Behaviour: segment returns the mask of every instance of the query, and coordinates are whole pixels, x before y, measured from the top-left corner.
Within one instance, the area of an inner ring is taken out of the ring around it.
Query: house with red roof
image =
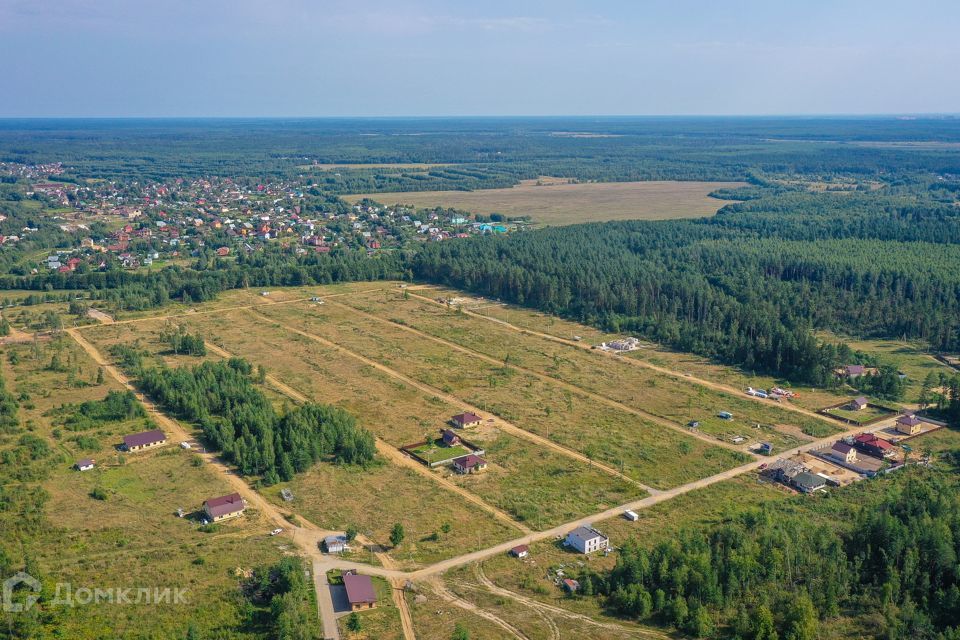
[[[894,445],[888,441],[878,437],[874,434],[868,433],[864,433],[855,437],[853,445],[859,450],[869,455],[882,458],[886,458],[895,454],[896,450]]]
[[[203,510],[207,517],[211,522],[215,522],[238,516],[242,514],[246,506],[245,502],[238,492],[231,494],[209,499],[203,503]]]
[[[453,468],[457,473],[466,474],[478,473],[484,471],[487,467],[487,461],[479,456],[474,454],[469,455],[453,459]]]
[[[370,576],[360,575],[353,571],[348,569],[342,576],[347,598],[352,611],[374,608],[376,605],[377,599],[375,590]]]
[[[458,428],[466,428],[475,426],[479,426],[482,422],[482,418],[472,413],[468,412],[453,416],[451,421],[454,426]]]

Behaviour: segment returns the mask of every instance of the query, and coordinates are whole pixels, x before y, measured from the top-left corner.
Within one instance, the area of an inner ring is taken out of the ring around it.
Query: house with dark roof
[[[867,407],[871,402],[861,395],[851,400],[847,407],[851,411],[862,411],[867,408]]]
[[[348,571],[343,573],[342,577],[348,600],[351,610],[355,611],[372,608],[376,606],[377,599],[374,587],[371,578],[365,575],[360,575],[353,571]]]
[[[529,554],[529,545],[524,544],[511,548],[510,554],[517,558],[521,559],[527,557]]]
[[[856,463],[857,457],[857,451],[853,446],[842,441],[837,441],[832,447],[830,453],[831,456],[848,464]]]
[[[242,514],[245,508],[245,502],[238,492],[223,496],[209,499],[203,503],[203,510],[207,517],[211,522],[215,522],[238,516]]]
[[[167,441],[165,434],[159,430],[151,430],[135,434],[124,436],[122,448],[126,451],[134,452],[164,445]]]
[[[827,483],[825,479],[818,475],[807,472],[802,472],[794,476],[792,480],[793,486],[802,493],[812,493],[816,491],[824,489]]]
[[[456,433],[449,429],[443,429],[442,432],[442,441],[444,445],[449,446],[454,446],[460,444],[460,437]]]
[[[92,459],[82,459],[75,462],[74,468],[79,471],[85,471],[92,470],[95,466],[95,461]]]
[[[482,423],[482,418],[472,413],[468,412],[453,416],[451,419],[451,423],[458,428],[465,428],[477,426]]]
[[[897,432],[906,435],[916,435],[922,431],[922,421],[913,414],[899,416],[896,421],[896,428]]]
[[[886,458],[895,454],[896,450],[893,444],[888,441],[878,437],[874,434],[868,433],[864,433],[855,437],[853,445],[859,450],[869,455],[882,458]]]
[[[472,454],[453,459],[453,468],[457,473],[466,474],[478,473],[484,471],[487,467],[487,461],[483,458],[474,454]]]
[[[869,403],[866,397],[861,396],[853,399],[847,406],[848,410],[859,411],[865,409]]]

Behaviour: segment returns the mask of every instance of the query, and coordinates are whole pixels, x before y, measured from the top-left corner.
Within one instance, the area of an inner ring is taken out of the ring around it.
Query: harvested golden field
[[[437,191],[361,194],[346,197],[351,203],[367,197],[388,205],[403,204],[419,207],[452,207],[481,214],[500,213],[510,216],[531,216],[533,222],[546,225],[564,225],[600,221],[623,220],[655,220],[704,217],[712,215],[727,202],[707,196],[716,189],[742,186],[742,183],[718,182],[687,182],[665,181],[564,184],[547,183],[538,185],[536,180],[527,180],[514,187],[473,191]]]

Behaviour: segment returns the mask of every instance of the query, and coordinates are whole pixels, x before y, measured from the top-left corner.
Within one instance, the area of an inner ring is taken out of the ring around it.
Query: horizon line
[[[194,115],[74,115],[32,116],[0,115],[0,121],[108,120],[404,120],[505,119],[585,119],[590,118],[613,119],[705,119],[782,118],[794,119],[809,118],[914,118],[918,119],[949,118],[960,118],[960,112],[879,112],[875,113],[857,112],[819,112],[815,113],[802,113],[684,114],[500,114],[496,115],[472,114],[445,115],[441,114],[401,115]]]

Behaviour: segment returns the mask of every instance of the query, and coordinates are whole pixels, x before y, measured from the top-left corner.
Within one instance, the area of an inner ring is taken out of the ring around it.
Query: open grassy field
[[[483,214],[500,213],[510,216],[531,216],[534,222],[546,225],[562,225],[601,221],[643,219],[649,220],[704,217],[712,215],[727,202],[708,197],[709,193],[717,189],[741,186],[741,183],[660,181],[568,184],[537,184],[537,180],[527,180],[511,188],[491,189],[472,191],[438,191],[364,194],[344,197],[349,201],[356,202],[363,198],[371,198],[386,205],[403,204],[419,207],[451,207]]]
[[[779,385],[791,388],[800,394],[791,403],[810,410],[815,410],[842,401],[848,395],[842,390],[815,389],[807,386],[795,385],[767,376],[716,363],[697,355],[672,351],[651,343],[643,343],[642,348],[624,355],[624,357],[642,360],[673,371],[715,381],[739,389],[745,389],[749,386],[766,389]],[[601,331],[595,328],[530,309],[483,299],[472,298],[457,290],[431,286],[415,289],[414,294],[432,299],[454,299],[463,301],[463,308],[477,314],[508,323],[520,328],[549,335],[566,340],[576,340],[589,345],[596,345],[622,336]],[[375,294],[371,294],[371,299],[376,299]]]
[[[698,420],[701,430],[729,442],[735,436],[772,442],[777,448],[789,448],[818,436],[828,435],[834,427],[818,418],[787,411],[774,402],[758,403],[738,393],[733,394],[709,388],[647,368],[630,365],[599,353],[514,330],[497,323],[447,309],[413,297],[405,298],[395,290],[342,299],[343,304],[445,340],[486,356],[575,385],[579,388],[681,425]],[[721,420],[716,416],[720,410],[734,413],[735,421]]]
[[[458,623],[468,631],[470,640],[502,640],[505,636],[505,630],[474,612],[465,610],[448,602],[437,594],[435,585],[430,584],[422,584],[417,593],[411,592],[404,593],[412,617],[414,629],[417,638],[444,639],[452,637],[455,627]],[[421,596],[421,601],[418,602],[417,596]]]
[[[895,415],[896,411],[885,407],[872,404],[861,410],[851,410],[844,407],[834,408],[828,410],[828,414],[850,421],[855,424],[866,424],[887,417]]]
[[[344,530],[351,524],[374,542],[386,547],[399,565],[409,567],[435,562],[474,549],[479,545],[487,546],[517,536],[519,532],[495,519],[478,513],[475,508],[414,471],[384,462],[369,469],[364,469],[321,464],[295,477],[293,481],[264,489],[263,494],[290,512],[299,513],[318,526],[335,530]],[[399,547],[391,549],[389,541],[390,531],[395,523],[402,523],[407,537]],[[278,496],[283,488],[288,488],[294,493],[294,500],[288,504]],[[444,525],[450,525],[447,533],[442,532]]]
[[[201,331],[208,340],[267,368],[269,372],[304,395],[319,401],[340,405],[358,416],[360,423],[395,447],[423,440],[425,435],[435,435],[451,416],[463,410],[462,406],[424,393],[338,351],[280,327],[272,326],[240,310],[217,314],[197,314],[182,319],[191,328]],[[570,459],[550,450],[539,451],[535,445],[508,436],[495,429],[469,435],[469,439],[486,448],[488,440],[503,442],[502,452],[490,460],[491,468],[484,478],[480,495],[520,519],[531,519],[531,526],[554,524],[595,511],[598,505],[617,504],[642,495],[641,491],[580,461]],[[104,349],[117,342],[162,348],[155,338],[159,321],[150,320],[136,323],[106,325],[86,330],[86,335]],[[425,529],[424,536],[438,529],[443,522],[436,513],[424,520],[417,509],[397,512],[406,526]],[[303,514],[314,523],[332,527],[350,524],[340,517],[325,517],[319,507]],[[534,509],[529,499],[515,493],[515,486],[533,481],[540,483],[530,490],[538,501]],[[375,501],[363,507],[375,521],[379,512]],[[427,479],[417,478],[410,490],[415,494]],[[380,519],[387,529],[394,521]]]
[[[323,306],[285,305],[264,309],[269,317],[306,332],[311,332],[430,387],[440,393],[469,403],[519,427],[622,469],[625,474],[658,488],[666,488],[734,466],[745,459],[732,451],[709,445],[622,410],[601,403],[581,393],[548,380],[507,367],[496,366],[386,323],[364,317],[339,305],[328,304]]]
[[[490,503],[507,512],[534,529],[542,529],[552,524],[559,524],[642,496],[643,492],[631,485],[615,479],[598,469],[545,448],[538,447],[512,435],[488,428],[476,441],[484,447],[489,465],[487,470],[480,474],[461,475],[447,469],[438,471],[456,483]]]
[[[63,337],[33,345],[6,345],[0,355],[7,388],[20,398],[20,418],[29,433],[47,442],[52,449],[39,482],[48,495],[42,526],[11,552],[16,563],[22,554],[31,556],[34,569],[52,598],[56,583],[69,583],[74,591],[80,588],[129,588],[135,601],[137,588],[186,589],[186,603],[94,604],[49,609],[64,637],[77,638],[126,637],[184,637],[191,621],[200,637],[262,638],[265,630],[246,617],[240,597],[241,574],[257,565],[274,563],[282,557],[288,542],[267,536],[268,524],[255,509],[206,533],[199,531],[195,522],[175,516],[177,507],[192,513],[208,498],[230,492],[228,485],[206,467],[195,465],[191,454],[173,446],[141,454],[118,454],[113,447],[123,434],[142,429],[149,423],[144,418],[106,422],[81,432],[73,432],[64,427],[65,405],[100,399],[120,386],[108,376],[102,385],[94,383],[96,366],[72,340]],[[80,457],[95,458],[98,468],[81,474],[70,467]],[[0,437],[0,449],[8,449],[18,436]],[[54,371],[48,365],[55,354],[65,367]],[[92,497],[93,489],[102,489],[105,500]],[[75,438],[84,436],[82,447]]]

